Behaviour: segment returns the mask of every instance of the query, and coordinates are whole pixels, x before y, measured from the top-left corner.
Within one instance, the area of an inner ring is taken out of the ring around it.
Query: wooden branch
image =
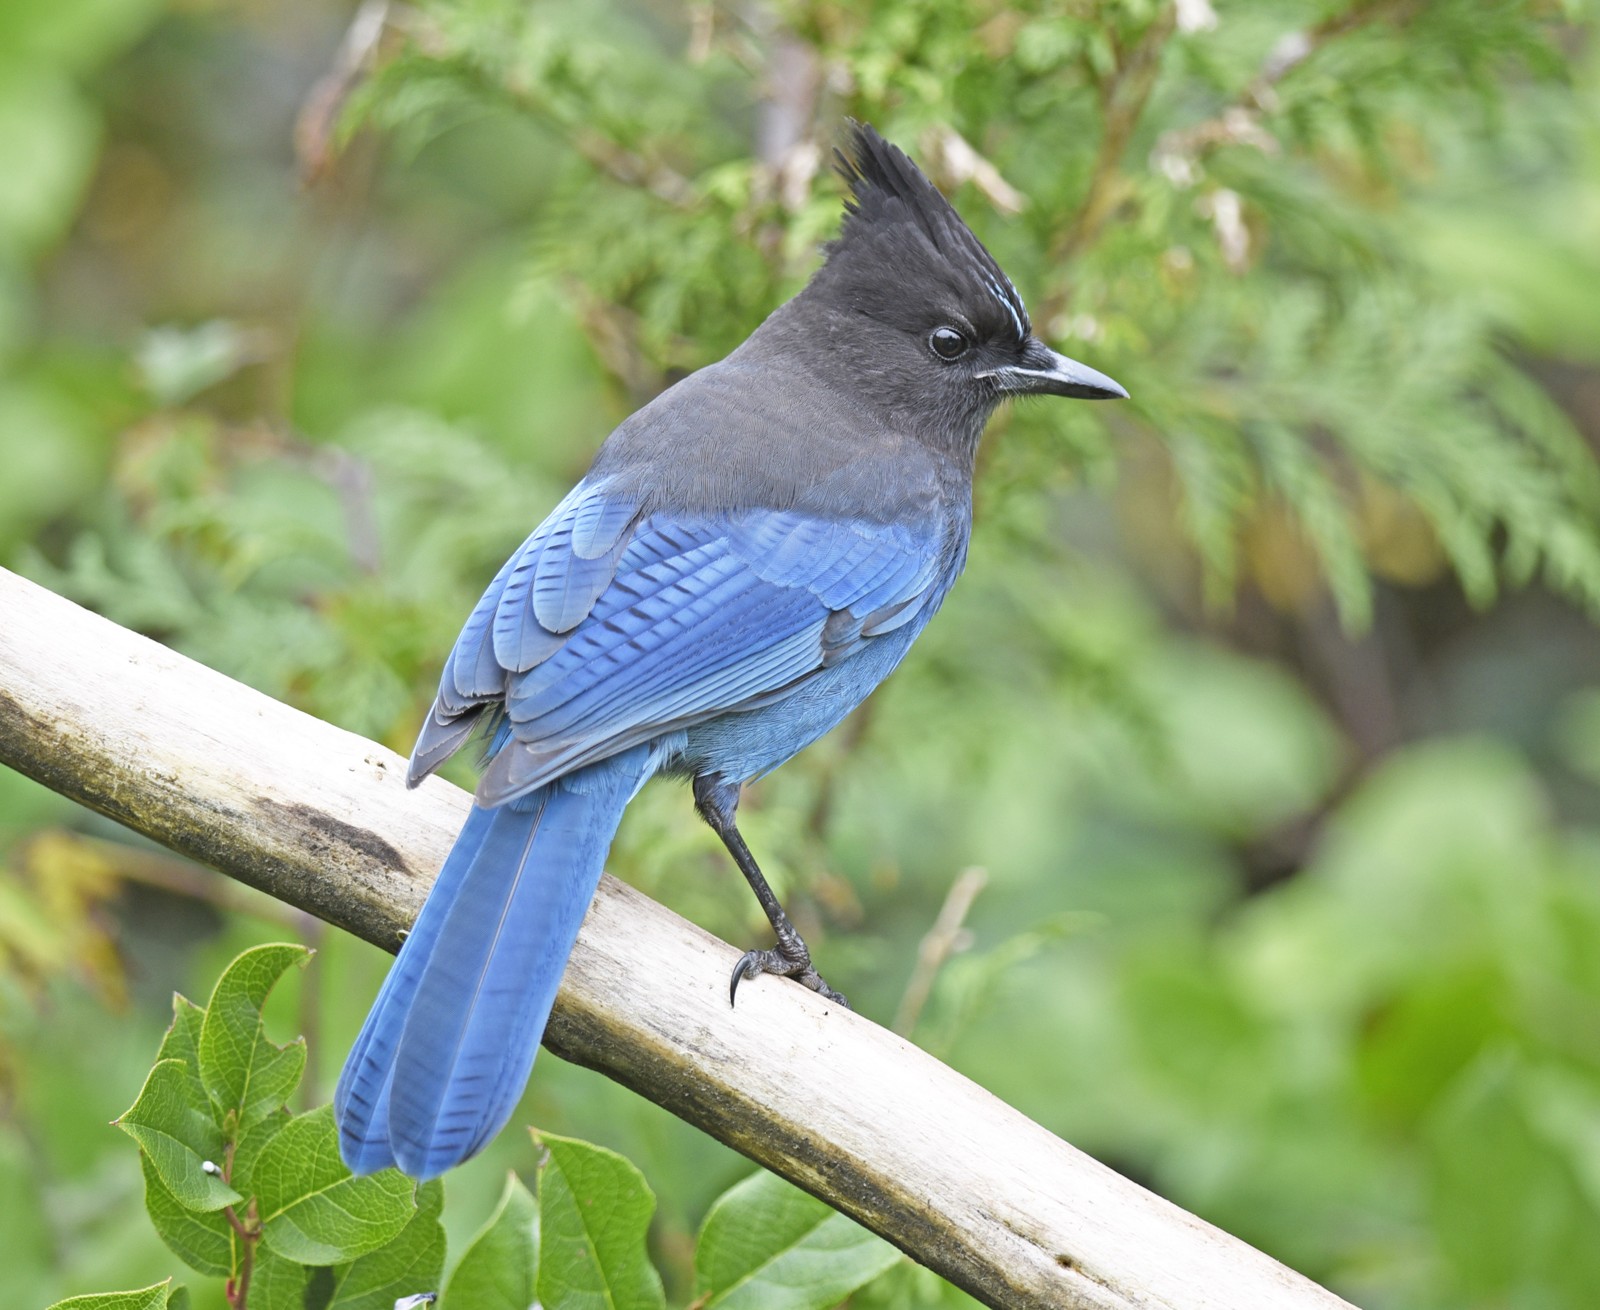
[[[991,1306],[1115,1310],[1330,1310],[1347,1304],[1253,1249],[1117,1175],[895,1035],[800,988],[769,979],[741,989],[737,1010],[727,1004],[727,979],[739,952],[608,877],[583,927],[545,1042],[558,1055],[602,1071],[839,1208]],[[380,746],[304,715],[0,569],[0,761],[170,847],[391,950],[396,948],[469,805],[466,793],[435,779],[408,793],[402,759]],[[1095,1076],[1060,1051],[1063,1078]]]

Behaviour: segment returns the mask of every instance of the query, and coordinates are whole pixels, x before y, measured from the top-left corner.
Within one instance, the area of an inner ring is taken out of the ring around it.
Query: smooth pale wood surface
[[[797,986],[768,978],[746,985],[730,1010],[726,982],[739,952],[608,876],[584,925],[545,1042],[553,1052],[607,1074],[839,1208],[990,1305],[1173,1310],[1327,1310],[1348,1304],[1257,1251],[1116,1174],[892,1033]],[[463,791],[435,779],[408,793],[402,758],[362,738],[315,720],[0,569],[0,761],[181,852],[392,951],[418,908],[470,802]],[[1062,1051],[1029,1058],[1059,1058],[1062,1079],[1095,1076]]]

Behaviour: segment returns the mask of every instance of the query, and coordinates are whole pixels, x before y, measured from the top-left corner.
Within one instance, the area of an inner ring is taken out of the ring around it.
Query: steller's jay
[[[605,442],[589,472],[502,568],[464,625],[411,758],[408,782],[415,786],[480,729],[490,745],[474,806],[348,1057],[334,1098],[343,1157],[357,1174],[395,1165],[416,1178],[434,1177],[479,1151],[508,1119],[526,1083],[562,974],[625,806],[657,772],[690,779],[696,806],[748,880],[776,932],[776,948],[745,953],[730,986],[765,972],[788,976],[834,1000],[734,824],[742,784],[766,774],[840,722],[896,666],[943,600],[967,558],[975,449],[989,415],[1006,396],[1126,397],[1118,383],[1042,345],[1010,280],[916,165],[868,126],[856,125],[838,167],[852,190],[841,232],[810,282],[725,359],[684,379],[626,420]]]

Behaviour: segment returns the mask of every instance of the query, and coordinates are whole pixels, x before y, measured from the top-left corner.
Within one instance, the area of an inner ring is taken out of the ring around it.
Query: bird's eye
[[[945,361],[953,361],[963,356],[970,348],[970,342],[964,334],[953,328],[943,325],[932,332],[928,340],[929,347],[938,358]]]

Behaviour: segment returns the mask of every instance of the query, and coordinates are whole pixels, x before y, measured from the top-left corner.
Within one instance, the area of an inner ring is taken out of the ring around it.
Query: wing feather
[[[787,695],[814,674],[847,658],[873,635],[897,629],[923,613],[949,567],[938,523],[882,524],[774,510],[637,519],[636,505],[607,495],[602,483],[579,485],[507,564],[469,619],[450,661],[412,765],[433,767],[466,736],[459,721],[494,703],[508,714],[509,734],[478,788],[481,803],[498,804],[571,770],[670,731]]]

